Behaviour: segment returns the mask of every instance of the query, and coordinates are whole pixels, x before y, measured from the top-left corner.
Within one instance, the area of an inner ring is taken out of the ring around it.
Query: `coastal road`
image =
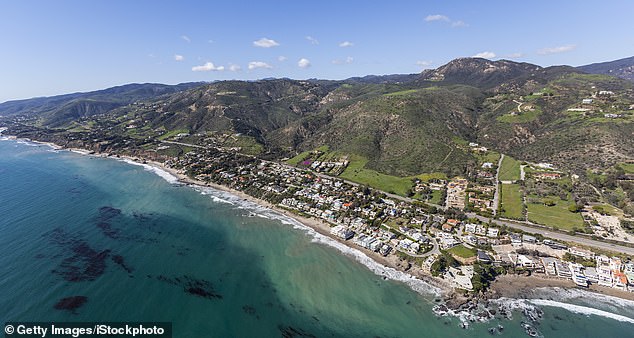
[[[575,243],[608,251],[619,252],[634,256],[634,248],[621,245],[604,242],[585,237],[577,236],[573,236],[536,225],[525,222],[520,223],[509,220],[492,219],[478,215],[474,213],[467,213],[467,217],[472,218],[476,218],[484,222],[492,222],[496,224],[502,225],[534,234],[540,234],[546,237],[565,242]],[[419,201],[413,199],[381,191],[391,198],[408,202]],[[172,141],[162,141],[162,142],[205,149],[209,147]],[[283,163],[259,159],[265,162],[274,163],[296,169],[296,167]],[[319,173],[312,172],[322,178],[333,179],[334,177]],[[347,180],[342,181],[355,186],[360,184]],[[442,210],[446,209],[441,206],[433,205]],[[256,156],[246,155],[250,157],[257,158]],[[438,248],[436,246],[432,252]],[[220,148],[212,147],[220,150]]]
[[[574,236],[538,226],[537,225],[533,226],[526,223],[519,223],[508,220],[497,220],[488,218],[470,213],[469,212],[468,217],[474,217],[484,222],[492,221],[493,223],[524,231],[528,233],[536,234],[540,234],[546,237],[565,242],[574,243],[603,250],[624,253],[630,255],[634,255],[634,248],[621,245],[604,242],[581,236]]]

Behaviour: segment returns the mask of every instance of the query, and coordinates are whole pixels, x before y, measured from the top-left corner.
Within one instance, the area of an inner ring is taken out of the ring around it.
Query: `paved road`
[[[621,245],[604,242],[581,236],[576,236],[554,231],[550,229],[541,227],[537,225],[531,225],[528,223],[520,223],[507,220],[492,220],[469,212],[468,217],[475,217],[482,221],[487,222],[491,221],[496,224],[508,226],[508,227],[521,230],[533,234],[540,234],[546,237],[565,242],[575,243],[604,250],[624,253],[630,255],[634,255],[634,248]]]
[[[555,231],[525,222],[520,223],[509,220],[492,219],[478,215],[474,213],[467,213],[467,217],[472,218],[476,218],[484,222],[492,221],[493,223],[524,231],[528,233],[539,234],[560,241],[575,243],[610,251],[620,252],[634,256],[634,248],[605,242],[579,236],[573,236]],[[408,202],[419,201],[410,198],[383,192],[391,198]],[[208,147],[172,141],[162,141],[162,142],[204,149]],[[333,179],[333,177],[324,174],[312,172],[321,177],[329,179]],[[263,160],[265,162],[276,163],[293,168],[297,168],[283,163]],[[434,249],[425,255],[433,253],[437,253],[438,247],[436,242]],[[359,186],[359,184],[351,181],[343,180],[347,183],[355,186]],[[431,205],[444,210],[444,207],[436,205]],[[256,158],[255,156],[245,155]]]
[[[496,181],[496,187],[494,195],[493,204],[493,215],[496,215],[499,208],[499,204],[500,190],[501,188],[499,183],[499,175],[501,168],[505,155],[501,154],[496,172],[495,183]]]

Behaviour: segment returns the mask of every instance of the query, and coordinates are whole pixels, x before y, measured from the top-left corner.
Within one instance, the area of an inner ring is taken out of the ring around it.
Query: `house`
[[[450,267],[445,275],[449,281],[450,280],[455,287],[467,290],[469,291],[474,289],[473,288],[471,281],[473,277],[474,273],[473,266],[462,266],[458,269],[459,268]]]
[[[634,291],[634,263],[628,263],[624,265],[624,272],[628,279],[628,282],[630,287],[630,291]]]
[[[587,279],[590,283],[598,283],[599,281],[599,277],[596,268],[592,267],[586,267],[584,273]]]
[[[455,219],[449,219],[445,222],[453,227],[455,227],[460,224],[460,221]]]
[[[582,104],[591,104],[593,103],[593,99],[589,98],[584,98],[586,99],[582,99]]]
[[[464,231],[468,233],[475,233],[478,225],[473,223],[469,223],[465,224],[465,229]]]
[[[558,259],[550,257],[541,257],[540,260],[542,264],[544,267],[546,275],[551,276],[557,276],[556,267],[556,263],[555,263]]]
[[[536,243],[536,238],[533,236],[528,235],[524,234],[522,236],[522,241],[528,243]]]
[[[521,245],[522,243],[522,239],[519,235],[515,234],[510,234],[511,242],[512,245]]]
[[[558,260],[555,263],[555,265],[558,277],[562,278],[571,279],[572,275],[569,264],[570,263]]]
[[[453,228],[453,226],[452,225],[448,223],[444,223],[441,228],[442,228],[443,231],[448,232],[452,232]]]
[[[498,228],[490,227],[487,229],[487,233],[486,236],[492,238],[497,238],[499,234],[499,230]]]
[[[537,179],[550,179],[548,180],[560,179],[561,177],[561,173],[551,172],[537,172],[539,173],[535,173],[534,176]]]
[[[490,162],[486,162],[482,164],[482,168],[485,169],[492,169],[493,167],[493,163]]]
[[[570,247],[568,250],[569,253],[573,255],[581,257],[585,259],[592,260],[594,260],[595,256],[595,253],[591,251],[576,247]]]
[[[613,283],[612,287],[615,288],[625,291],[627,290],[627,288],[628,282],[627,277],[623,272],[614,270],[616,271],[613,271]]]
[[[491,263],[493,260],[486,252],[478,250],[477,253],[477,261],[480,262],[487,263]]]
[[[525,255],[519,254],[509,254],[509,257],[514,264],[515,266],[529,269],[533,269],[537,267],[539,265],[533,259]]]

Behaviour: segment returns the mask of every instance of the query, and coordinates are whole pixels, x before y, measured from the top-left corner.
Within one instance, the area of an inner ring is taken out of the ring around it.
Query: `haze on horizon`
[[[4,52],[0,54],[0,101],[94,90],[129,83],[153,82],[173,84],[183,82],[235,79],[246,80],[274,77],[339,79],[374,74],[416,73],[426,68],[435,68],[457,57],[478,56],[494,60],[507,59],[546,66],[558,64],[580,65],[634,56],[634,24],[630,17],[634,10],[633,1],[611,0],[599,3],[571,1],[534,1],[529,4],[495,0],[485,4],[468,1],[445,3],[422,3],[417,0],[366,4],[360,1],[334,2],[307,2],[279,1],[255,4],[245,1],[225,3],[190,1],[169,3],[116,1],[100,2],[70,1],[53,2],[29,1],[0,2],[0,28],[4,33],[0,40]]]

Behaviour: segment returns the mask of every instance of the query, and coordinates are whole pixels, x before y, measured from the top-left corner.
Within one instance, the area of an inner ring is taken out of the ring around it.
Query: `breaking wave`
[[[612,319],[623,322],[634,323],[634,319],[621,315],[589,307],[560,302],[551,300],[539,299],[531,299],[527,301],[533,304],[541,306],[545,306],[562,308],[574,313],[588,315],[592,315],[599,316]]]
[[[318,232],[309,226],[305,225],[291,217],[279,213],[269,208],[260,205],[256,203],[239,197],[230,193],[207,187],[202,187],[192,186],[202,194],[211,197],[213,201],[234,205],[236,209],[241,209],[251,211],[255,216],[271,220],[276,220],[286,225],[290,225],[295,229],[302,230],[310,237],[312,242],[329,246],[354,259],[358,262],[365,266],[377,275],[388,279],[402,282],[418,293],[424,295],[440,295],[442,290],[410,275],[390,267],[385,266],[375,261],[359,250],[350,247]]]
[[[175,176],[168,172],[158,167],[147,164],[140,163],[129,159],[121,159],[119,160],[132,165],[141,166],[147,171],[149,171],[157,175],[162,178],[166,181],[171,184],[175,184],[179,183],[179,179]]]

